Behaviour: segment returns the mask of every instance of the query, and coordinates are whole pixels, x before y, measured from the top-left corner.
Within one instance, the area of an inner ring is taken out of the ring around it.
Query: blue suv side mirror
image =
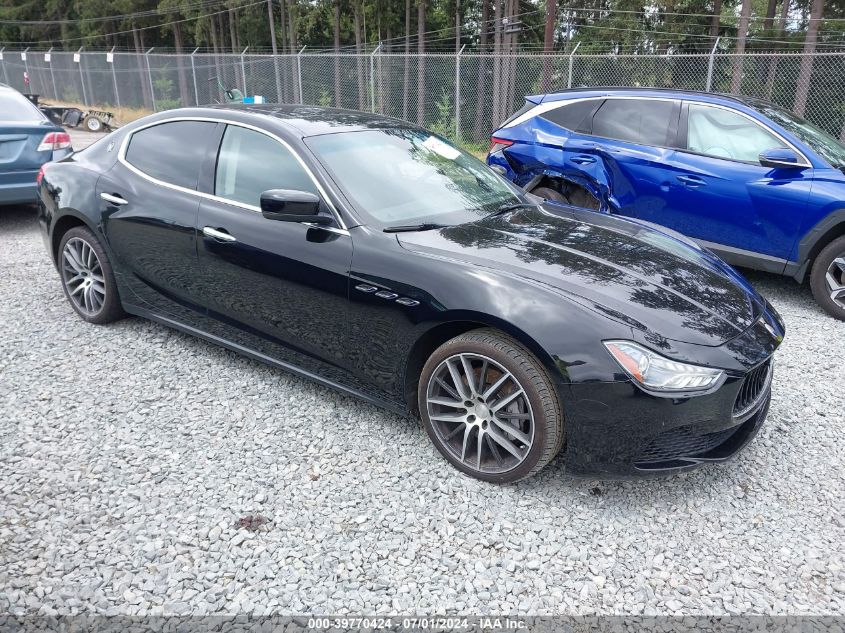
[[[795,168],[803,166],[799,156],[794,150],[787,148],[774,148],[765,150],[757,156],[762,167],[777,168]]]

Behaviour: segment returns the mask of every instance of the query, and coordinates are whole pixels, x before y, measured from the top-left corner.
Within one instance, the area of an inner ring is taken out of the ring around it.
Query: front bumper
[[[645,392],[629,379],[610,382],[585,382],[559,385],[559,393],[564,410],[566,447],[564,453],[567,470],[575,475],[602,478],[626,478],[650,476],[686,471],[708,463],[724,462],[739,453],[756,435],[768,415],[775,354],[785,335],[785,325],[775,309],[766,301],[763,311],[752,326],[735,338],[718,347],[675,344],[676,356],[685,361],[723,368],[728,378],[719,388],[709,393],[685,398],[656,396]]]
[[[733,415],[745,377],[732,376],[716,391],[707,395],[679,399],[656,397],[645,393],[630,381],[607,383],[586,383],[567,387],[565,464],[568,472],[577,476],[604,478],[629,478],[665,475],[690,470],[707,463],[717,463],[729,460],[744,448],[758,432],[768,413],[771,391],[769,383],[751,409],[738,418]]]

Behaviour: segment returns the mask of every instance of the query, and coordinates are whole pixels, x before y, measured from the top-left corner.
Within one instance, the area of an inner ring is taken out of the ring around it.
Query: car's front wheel
[[[102,246],[92,232],[87,228],[79,226],[68,230],[62,238],[59,246],[58,263],[64,292],[72,307],[85,321],[96,324],[109,323],[125,316],[120,301],[110,262]]]
[[[845,235],[834,240],[819,253],[814,262],[811,273],[810,282],[814,297],[819,305],[831,315],[840,320],[845,320]]]
[[[419,410],[425,428],[437,448],[446,459],[461,471],[482,480],[499,483],[513,482],[530,476],[542,469],[561,449],[564,436],[563,415],[553,383],[538,359],[515,340],[495,330],[485,329],[471,331],[447,341],[432,354],[423,368],[418,389]]]

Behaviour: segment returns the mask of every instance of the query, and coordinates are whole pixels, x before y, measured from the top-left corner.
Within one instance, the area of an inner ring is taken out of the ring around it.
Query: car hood
[[[751,326],[763,311],[764,301],[739,274],[711,253],[674,234],[653,229],[636,222],[607,215],[556,207],[532,207],[504,215],[437,230],[398,234],[399,243],[406,249],[424,254],[447,257],[496,270],[544,285],[643,333],[646,339],[656,342],[663,339],[715,346],[734,338]]]

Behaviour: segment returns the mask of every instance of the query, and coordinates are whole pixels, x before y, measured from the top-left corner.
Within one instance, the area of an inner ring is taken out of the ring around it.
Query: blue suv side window
[[[779,138],[758,124],[739,114],[731,111],[700,104],[689,103],[687,147],[690,151],[709,156],[752,163],[757,163],[759,154],[766,150],[786,146]]]
[[[590,131],[593,116],[596,111],[603,103],[603,99],[589,99],[567,104],[549,111],[541,114],[540,117],[562,127],[575,132],[589,133]]]
[[[643,145],[666,146],[671,144],[669,135],[675,103],[669,100],[643,99],[607,99],[593,117],[592,135],[599,136]]]

